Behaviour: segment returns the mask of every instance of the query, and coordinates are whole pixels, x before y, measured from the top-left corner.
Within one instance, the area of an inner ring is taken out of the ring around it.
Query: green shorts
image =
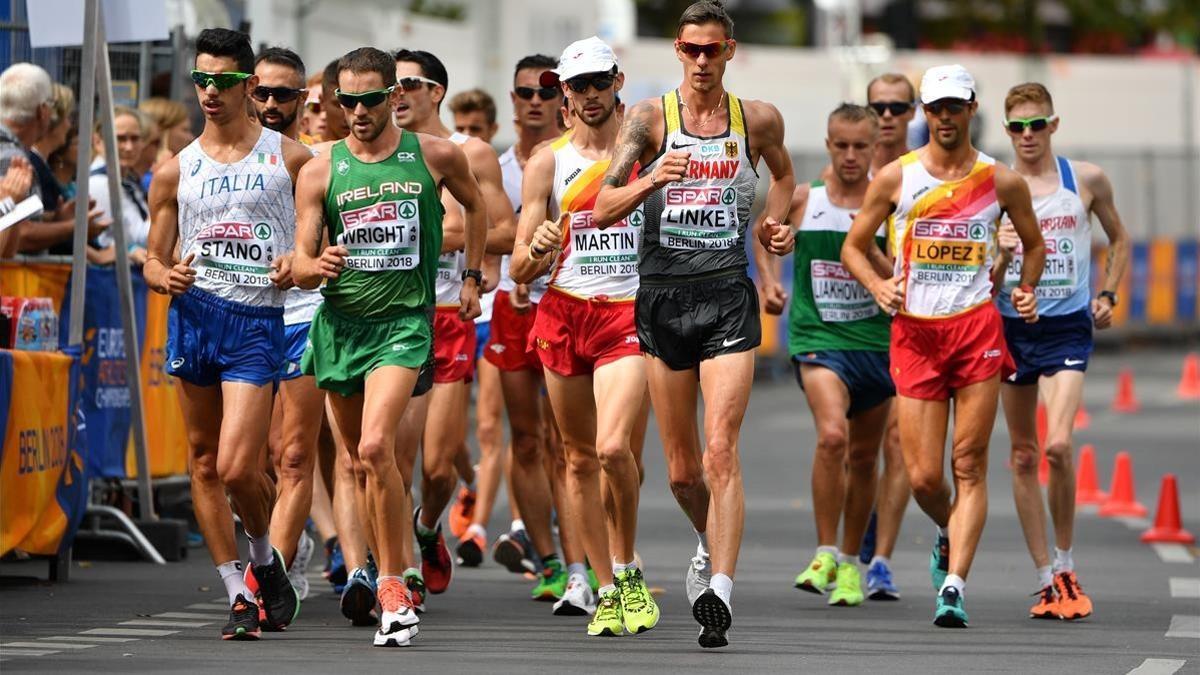
[[[427,313],[421,310],[385,319],[369,319],[338,314],[322,304],[314,315],[309,332],[309,343],[302,358],[301,367],[304,374],[314,376],[318,387],[345,396],[352,396],[363,392],[366,378],[372,371],[385,366],[397,366],[418,370],[430,358],[432,343],[432,332]]]

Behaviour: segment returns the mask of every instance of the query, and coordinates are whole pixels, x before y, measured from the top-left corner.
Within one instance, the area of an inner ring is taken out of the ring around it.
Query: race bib
[[[972,284],[987,261],[988,240],[990,228],[985,223],[977,222],[927,219],[914,222],[909,256],[910,278],[915,283],[966,287]]]
[[[879,314],[879,308],[870,292],[847,271],[840,262],[812,259],[810,263],[810,270],[814,303],[823,322],[848,322],[866,319]]]
[[[452,251],[439,256],[438,263],[437,282],[440,284],[447,284],[456,282],[461,280],[461,270],[459,266],[459,261],[461,253],[458,251]]]
[[[1068,236],[1060,237],[1045,236],[1045,264],[1042,276],[1036,289],[1036,296],[1040,299],[1068,299],[1075,293],[1077,286],[1077,272],[1074,240]],[[1006,270],[1005,284],[1008,289],[1015,288],[1019,283],[1023,262],[1022,248],[1018,245],[1017,251]]]
[[[195,250],[197,275],[224,284],[261,288],[271,285],[269,275],[276,252],[273,227],[267,222],[249,223],[224,222],[210,224],[201,230],[196,239]]]
[[[343,231],[337,238],[338,243],[350,252],[346,262],[346,268],[366,272],[396,271],[416,269],[420,261],[420,234],[419,205],[416,200],[402,200],[382,202],[341,213]]]
[[[731,187],[695,187],[667,186],[665,190],[665,205],[660,220],[660,245],[674,249],[707,250],[719,250],[728,249],[738,245],[739,224],[736,210],[737,198],[736,191]]]
[[[602,230],[595,226],[591,211],[572,212],[570,221],[571,243],[571,254],[565,263],[577,275],[586,278],[628,276],[637,274],[638,251],[644,218],[641,206],[613,227]]]

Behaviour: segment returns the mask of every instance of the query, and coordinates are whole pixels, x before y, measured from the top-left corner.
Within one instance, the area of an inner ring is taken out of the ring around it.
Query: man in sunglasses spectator
[[[294,185],[301,167],[313,157],[306,147],[258,124],[247,112],[251,92],[259,83],[248,35],[225,29],[205,29],[197,38],[195,68],[191,74],[206,123],[200,136],[155,172],[150,191],[151,225],[144,275],[150,289],[173,296],[168,317],[167,372],[181,380],[180,395],[192,459],[192,494],[196,516],[230,602],[230,620],[221,631],[223,639],[256,639],[262,629],[280,630],[295,619],[300,603],[281,554],[271,546],[269,527],[275,489],[264,468],[271,409],[284,355],[283,333],[284,291],[293,284],[290,265],[295,237]],[[249,541],[249,569],[259,590],[259,604],[245,582],[234,535],[231,505],[239,515]]]
[[[1031,323],[1039,319],[1034,287],[1040,278],[1044,252],[1027,187],[1021,177],[971,146],[969,129],[977,107],[974,78],[960,65],[929,68],[922,79],[921,97],[933,140],[929,144],[887,165],[874,177],[842,247],[841,260],[848,271],[871,292],[882,310],[895,314],[891,329],[890,366],[896,388],[901,446],[915,499],[938,527],[930,562],[931,580],[937,595],[934,623],[942,627],[965,627],[968,622],[963,602],[963,589],[987,515],[987,446],[995,420],[1002,372],[1011,368],[1000,315],[991,301],[995,230],[1002,213],[1010,215],[1029,260],[1013,293],[1013,304],[1022,320]],[[892,278],[881,276],[870,256],[879,226],[886,221],[895,262]],[[954,428],[951,459],[954,495],[944,477],[944,459],[951,398],[953,402]]]
[[[1028,183],[1041,232],[1046,241],[1046,259],[1037,293],[1040,319],[1037,324],[1025,324],[1013,307],[1012,290],[1019,282],[1025,257],[1011,223],[1003,223],[999,231],[1000,257],[996,265],[1003,268],[1004,276],[997,302],[1004,319],[1005,335],[1016,364],[1016,372],[1003,383],[1002,400],[1012,444],[1013,493],[1025,538],[1038,575],[1038,600],[1030,610],[1030,617],[1073,620],[1090,616],[1093,603],[1077,582],[1072,554],[1076,481],[1071,434],[1084,383],[1084,375],[1092,349],[1092,330],[1110,328],[1118,288],[1129,261],[1130,241],[1114,203],[1112,186],[1103,170],[1093,164],[1054,155],[1051,141],[1060,124],[1049,91],[1040,83],[1023,83],[1010,89],[1005,100],[1006,128],[1015,152],[1014,170]],[[1039,389],[1046,406],[1047,424],[1044,449],[1050,470],[1047,494],[1055,541],[1053,562],[1047,549],[1046,508],[1038,481],[1039,452],[1036,423]],[[1107,264],[1100,291],[1094,299],[1090,292],[1092,236],[1090,217],[1096,215],[1109,241]]]
[[[644,202],[645,224],[639,265],[640,279],[636,311],[639,342],[648,359],[649,388],[666,455],[671,489],[698,536],[697,554],[687,568],[685,585],[695,618],[701,626],[698,642],[704,648],[724,647],[732,620],[731,591],[744,525],[744,500],[738,439],[754,374],[754,351],[761,339],[757,291],[748,276],[745,242],[758,176],[756,166],[764,159],[770,176],[764,225],[756,230],[763,245],[774,255],[789,254],[794,243],[791,228],[784,226],[795,184],[780,111],[766,101],[743,101],[725,90],[723,74],[736,49],[732,20],[720,2],[702,1],[687,7],[679,19],[675,51],[685,76],[679,87],[657,99],[644,100],[629,110],[592,216],[601,228],[616,223]],[[696,408],[701,392],[705,401],[703,454],[696,428]],[[627,182],[638,162],[642,168],[636,180]]]

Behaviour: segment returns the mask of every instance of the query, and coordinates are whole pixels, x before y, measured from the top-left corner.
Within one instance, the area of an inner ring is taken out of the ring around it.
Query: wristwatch
[[[1103,290],[1097,294],[1097,299],[1102,298],[1107,298],[1110,302],[1110,306],[1115,308],[1118,304],[1118,296],[1113,291]]]
[[[481,285],[483,277],[481,270],[477,269],[464,269],[461,274],[461,280],[464,281],[469,278],[474,279],[477,285]]]

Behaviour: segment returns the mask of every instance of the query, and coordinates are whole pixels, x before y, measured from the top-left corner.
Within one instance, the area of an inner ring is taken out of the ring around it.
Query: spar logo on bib
[[[264,222],[260,222],[254,226],[254,233],[257,239],[266,241],[271,238],[272,232],[270,225]]]

